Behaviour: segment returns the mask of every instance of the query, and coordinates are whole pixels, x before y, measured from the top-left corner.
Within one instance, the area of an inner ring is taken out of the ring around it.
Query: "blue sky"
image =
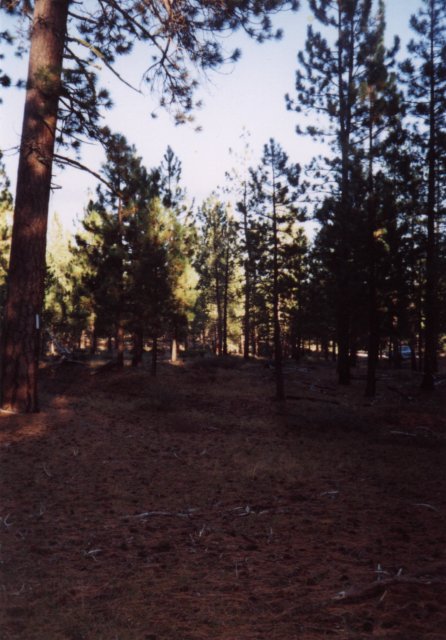
[[[109,89],[115,103],[114,109],[106,113],[104,121],[115,131],[122,133],[134,144],[148,168],[158,165],[169,144],[183,163],[183,181],[190,197],[199,203],[216,188],[224,183],[224,175],[234,163],[228,148],[241,149],[240,136],[244,127],[250,132],[255,164],[260,157],[263,145],[273,136],[288,153],[291,161],[304,165],[317,152],[314,144],[294,133],[298,116],[286,110],[284,96],[287,92],[293,94],[297,52],[304,47],[307,26],[313,20],[304,0],[298,13],[281,13],[274,23],[284,29],[284,39],[258,45],[241,34],[235,34],[227,39],[228,52],[237,46],[243,50],[240,62],[211,74],[198,93],[204,102],[204,107],[195,114],[196,124],[203,128],[198,134],[194,125],[175,126],[170,115],[157,109],[158,116],[155,120],[150,115],[157,105],[157,96],[146,91],[144,96],[122,85],[109,73],[104,73],[101,84]],[[68,169],[55,175],[55,183],[63,187],[54,192],[50,204],[50,212],[57,211],[68,227],[82,212],[90,193],[96,186],[95,179],[79,171]],[[0,105],[1,127],[1,149],[9,149],[19,144],[24,92],[11,89],[3,93],[4,103]],[[387,0],[388,37],[399,34],[402,40],[407,40],[409,16],[420,6],[420,0]],[[145,52],[140,48],[133,55],[119,60],[119,72],[134,85],[139,86],[141,76],[145,69]],[[89,145],[84,148],[82,160],[97,171],[103,159],[98,147]],[[14,186],[18,155],[7,151],[5,155],[8,173]]]

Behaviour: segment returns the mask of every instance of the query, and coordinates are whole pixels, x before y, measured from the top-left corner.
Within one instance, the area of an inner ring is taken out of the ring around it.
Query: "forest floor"
[[[94,376],[86,364],[48,366],[43,376],[42,411],[39,415],[0,417],[1,480],[0,503],[0,635],[3,640],[302,640],[337,639],[446,640],[446,384],[430,395],[419,393],[419,377],[407,370],[381,370],[376,399],[372,403],[363,397],[365,369],[360,367],[350,388],[336,386],[333,364],[310,362],[287,366],[286,387],[291,398],[284,407],[273,400],[273,373],[261,363],[229,359],[216,366],[215,360],[206,358],[174,366],[162,362],[156,380],[145,370],[105,371]]]

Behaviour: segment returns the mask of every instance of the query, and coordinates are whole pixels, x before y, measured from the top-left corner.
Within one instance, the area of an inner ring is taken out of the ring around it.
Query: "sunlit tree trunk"
[[[175,336],[172,338],[171,351],[171,361],[172,363],[176,363],[178,359],[178,344],[177,339]]]
[[[39,356],[40,317],[43,301],[47,222],[58,106],[61,87],[61,74],[69,0],[36,0],[31,33],[27,88],[22,133],[8,281],[8,290],[3,322],[1,404],[3,410],[18,412],[35,412],[39,410],[37,386],[37,375]]]

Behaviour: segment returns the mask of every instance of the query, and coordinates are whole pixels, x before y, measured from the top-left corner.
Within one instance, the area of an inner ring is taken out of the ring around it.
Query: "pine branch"
[[[71,158],[55,153],[54,156],[55,161],[63,165],[71,166],[78,169],[88,173],[92,175],[105,185],[113,194],[119,197],[121,194],[115,190],[111,184],[107,181],[98,173],[94,171],[85,165]]]
[[[99,59],[100,59],[105,66],[124,84],[136,92],[140,94],[143,93],[127,81],[121,76],[107,60],[104,54],[96,47],[89,43],[85,40],[81,38],[77,38],[71,37],[70,40],[76,42],[81,45],[87,48]]]

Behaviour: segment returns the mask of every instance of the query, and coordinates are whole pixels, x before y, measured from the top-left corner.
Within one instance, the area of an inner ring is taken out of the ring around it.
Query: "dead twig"
[[[102,553],[102,549],[96,548],[98,549],[93,549],[86,551],[83,552],[85,556],[90,557],[95,561],[97,561],[96,556]]]
[[[5,527],[8,528],[12,526],[13,524],[13,522],[8,522],[10,515],[10,513],[9,513],[4,517],[0,517],[0,522],[2,522]]]
[[[417,434],[413,433],[396,430],[393,430],[389,432],[393,435],[396,435],[408,437],[417,437]]]
[[[407,575],[401,575],[401,569],[396,576],[388,578],[380,579],[366,585],[360,586],[352,586],[345,590],[337,593],[332,599],[332,604],[345,603],[359,603],[365,600],[375,597],[380,596],[381,600],[384,599],[389,587],[398,584],[412,584],[419,585],[446,584],[446,565],[433,566],[418,570],[411,574]]]
[[[437,508],[430,504],[426,503],[413,503],[413,506],[421,507],[426,508],[433,511],[437,513],[439,513],[439,511]]]
[[[341,403],[337,400],[333,400],[324,398],[317,398],[305,396],[303,396],[287,395],[286,398],[288,400],[302,401],[318,402],[323,403],[334,404],[338,405]]]
[[[44,472],[47,476],[47,477],[51,478],[52,476],[51,472],[48,470],[45,463],[43,463],[42,466]]]
[[[185,512],[156,511],[149,511],[134,515],[127,515],[122,518],[127,518],[131,517],[132,518],[143,519],[149,517],[155,516],[159,516],[178,517],[185,518],[189,517],[194,514],[199,510],[197,509],[190,509]]]

